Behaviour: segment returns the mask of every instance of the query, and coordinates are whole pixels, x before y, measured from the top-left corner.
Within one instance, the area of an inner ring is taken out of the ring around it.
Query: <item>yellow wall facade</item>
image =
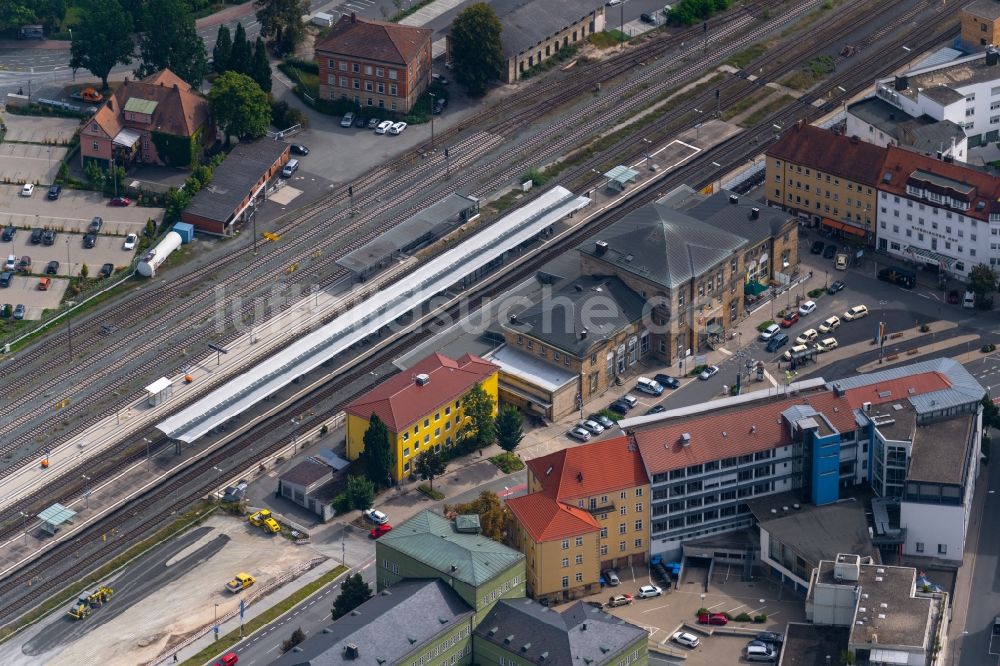
[[[464,395],[443,405],[413,421],[399,433],[389,430],[390,439],[395,445],[395,467],[392,478],[397,481],[412,473],[415,458],[425,451],[451,445],[457,440],[457,434],[465,420],[463,403]],[[364,448],[363,438],[368,426],[369,420],[347,413],[346,425],[347,453],[349,460],[357,460]],[[494,417],[497,412],[498,384],[498,373],[495,372],[481,382],[483,389],[494,400]]]

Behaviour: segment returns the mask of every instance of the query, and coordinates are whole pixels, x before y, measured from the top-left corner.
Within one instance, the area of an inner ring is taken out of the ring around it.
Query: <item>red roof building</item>
[[[637,448],[629,437],[624,436],[594,442],[566,449],[528,461],[528,495],[507,500],[507,504],[514,517],[517,546],[526,554],[529,592],[533,596],[564,600],[587,594],[599,588],[600,571],[644,562],[648,551],[649,483]]]

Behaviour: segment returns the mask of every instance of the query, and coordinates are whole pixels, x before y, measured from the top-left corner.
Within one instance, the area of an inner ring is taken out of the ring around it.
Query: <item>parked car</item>
[[[819,333],[829,333],[837,329],[841,324],[839,317],[835,316],[831,316],[825,320],[819,327]]]
[[[432,114],[438,115],[442,113],[447,104],[447,98],[443,97],[437,97],[432,108]]]
[[[964,295],[962,305],[963,308],[970,309],[974,309],[976,302],[976,293],[970,290],[967,290]]]
[[[816,329],[808,329],[801,333],[795,340],[795,345],[801,345],[813,342],[817,338],[819,334]]]
[[[54,275],[58,274],[60,264],[58,260],[52,260],[48,262],[45,272],[48,275]]]
[[[656,25],[657,21],[654,14],[648,13],[642,13],[640,17],[641,21],[649,24]]]
[[[830,337],[821,340],[816,343],[816,347],[819,351],[823,352],[827,352],[837,348],[839,345],[838,341],[834,337]]]
[[[662,395],[664,388],[657,382],[644,377],[637,378],[636,389],[641,392],[651,395],[656,396]]]
[[[354,126],[357,128],[363,128],[367,127],[368,122],[368,118],[364,115],[358,114],[355,119]]]
[[[952,290],[948,293],[947,300],[948,304],[960,304],[960,298],[959,294],[957,290]]]
[[[382,120],[376,117],[371,117],[368,121],[367,128],[375,130],[382,121]]]
[[[763,662],[772,663],[776,661],[777,655],[775,650],[765,644],[754,644],[751,642],[745,649],[745,657],[747,661],[756,662]]]
[[[17,267],[17,270],[21,272],[31,272],[32,261],[29,255],[25,255],[21,257]]]
[[[371,530],[369,534],[369,539],[377,539],[392,530],[392,526],[390,524],[387,523],[378,525]]]
[[[644,585],[639,588],[638,597],[642,599],[643,598],[648,598],[657,597],[662,595],[662,588],[652,585]]]
[[[391,120],[385,120],[378,124],[375,130],[375,134],[385,134],[392,127],[393,123]]]
[[[110,263],[106,263],[102,265],[99,271],[100,277],[105,278],[110,278],[114,271],[114,265]]]
[[[810,314],[816,310],[817,306],[815,302],[811,300],[809,300],[800,305],[798,311],[801,316],[806,316]]]
[[[354,123],[355,114],[352,112],[347,112],[342,118],[340,122],[341,127],[350,128]]]
[[[132,204],[132,200],[130,198],[122,196],[111,198],[108,204],[113,207],[126,207]]]
[[[616,586],[620,584],[620,580],[615,571],[609,569],[602,572],[602,576],[608,586]]]
[[[604,432],[604,427],[599,423],[595,421],[589,420],[584,420],[577,425],[582,428],[595,435],[600,434]]]
[[[791,360],[792,356],[799,353],[803,352],[808,351],[809,347],[804,344],[797,344],[784,352],[783,357],[786,360]]]
[[[17,264],[17,259],[16,255],[10,254],[7,258],[5,264],[5,270],[10,271],[15,271]]]
[[[779,325],[783,328],[788,328],[795,324],[795,323],[799,321],[799,315],[797,311],[792,311],[787,313],[781,321]]]
[[[768,341],[776,334],[780,331],[780,327],[776,324],[772,323],[762,331],[761,331],[759,336],[759,340],[764,341]]]
[[[87,233],[83,237],[82,243],[84,248],[90,249],[95,247],[96,243],[96,235],[91,233]]]
[[[389,128],[388,133],[394,135],[398,135],[402,133],[407,127],[407,123],[401,121],[395,123]]]
[[[841,317],[847,321],[851,321],[862,318],[868,315],[869,311],[865,305],[857,305],[845,312]]]
[[[776,645],[781,645],[784,641],[784,635],[780,633],[768,631],[757,633],[756,639],[765,643]]]
[[[14,319],[18,320],[22,320],[26,313],[26,307],[22,304],[17,304],[14,308],[12,315]]]
[[[47,197],[50,200],[57,200],[61,194],[61,185],[51,185],[48,190]]]
[[[666,388],[675,389],[680,386],[680,381],[676,378],[662,373],[655,375],[654,379],[657,383]]]
[[[49,229],[44,231],[43,235],[42,240],[43,245],[48,246],[54,245],[57,233],[53,230]]]
[[[32,197],[34,190],[34,184],[28,183],[23,186],[19,196],[26,197]]]
[[[364,518],[377,525],[382,525],[388,523],[388,518],[386,514],[373,508],[363,511]]]
[[[827,288],[827,293],[832,295],[837,293],[845,288],[845,283],[839,280],[830,284]]]
[[[442,85],[448,85],[449,82],[447,78],[437,73],[432,73],[432,80]]]
[[[609,406],[609,410],[622,415],[627,415],[631,408],[631,406],[623,400],[619,399],[612,402]]]
[[[296,144],[292,143],[294,144],[290,144],[290,152],[293,154],[304,156],[309,154],[309,148],[301,144]]]
[[[822,240],[817,240],[812,243],[810,250],[811,254],[822,254],[825,245]]]
[[[828,259],[833,259],[837,251],[837,246],[834,244],[827,244],[823,252],[823,258]]]
[[[238,654],[231,652],[224,655],[216,662],[215,666],[235,666],[238,661]]]
[[[7,288],[10,286],[13,276],[14,275],[10,272],[5,271],[5,272],[0,273],[0,288]]]
[[[768,353],[774,353],[781,347],[788,343],[790,338],[786,333],[778,333],[769,340],[765,348]]]
[[[645,415],[650,415],[665,412],[666,408],[661,404],[658,404],[653,406],[646,410]]]
[[[33,228],[31,234],[29,241],[31,245],[37,245],[41,243],[44,232],[44,230],[40,228]]]
[[[138,236],[133,233],[129,233],[126,237],[123,243],[123,250],[129,251],[135,249],[137,242]]]
[[[634,408],[638,403],[638,399],[634,396],[630,394],[623,394],[620,399],[626,402],[630,407],[630,408]]]
[[[591,433],[585,429],[579,426],[577,426],[570,429],[567,433],[568,436],[579,441],[584,442],[589,441],[591,437]]]
[[[100,216],[96,216],[92,218],[92,219],[88,227],[88,232],[95,234],[100,232],[103,225],[103,220]]]
[[[16,234],[17,228],[11,225],[7,225],[4,229],[0,238],[4,242],[11,242]]]
[[[719,372],[719,368],[713,365],[707,367],[699,374],[698,378],[701,380],[707,380]]]
[[[679,631],[673,634],[672,639],[675,642],[686,647],[693,648],[697,648],[700,644],[700,640],[692,634],[683,631]]]
[[[836,270],[846,271],[848,267],[849,259],[848,255],[843,253],[836,254],[835,265]]]
[[[601,424],[605,429],[612,427],[614,423],[611,419],[606,416],[602,414],[595,413],[588,416],[589,420],[594,421]]]
[[[633,604],[633,596],[626,594],[622,594],[620,595],[615,595],[610,597],[607,605],[612,608],[627,605]]]
[[[701,624],[723,626],[728,623],[728,619],[723,613],[704,613],[698,616],[698,623]]]

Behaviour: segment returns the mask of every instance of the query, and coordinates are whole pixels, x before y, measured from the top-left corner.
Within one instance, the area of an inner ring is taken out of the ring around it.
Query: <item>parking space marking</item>
[[[710,610],[712,610],[728,602],[723,601],[708,607],[706,607]]]
[[[641,611],[642,614],[646,613],[651,612],[665,608],[666,608],[670,606],[670,604],[666,604],[659,606]]]
[[[746,607],[746,604],[741,604],[737,606],[725,612],[732,613],[741,608]]]

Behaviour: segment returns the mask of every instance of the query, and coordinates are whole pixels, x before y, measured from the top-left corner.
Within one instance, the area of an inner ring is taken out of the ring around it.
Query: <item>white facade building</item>
[[[951,120],[964,128],[970,148],[997,141],[1000,136],[1000,55],[994,49],[984,53],[976,54],[945,63],[915,68],[902,75],[877,81],[875,85],[876,96],[914,117],[927,115],[936,120]]]
[[[967,138],[962,126],[947,120],[936,120],[926,115],[914,117],[879,97],[870,97],[848,105],[846,113],[846,136],[855,137],[880,147],[898,146],[924,154],[941,158],[949,157],[958,162],[965,162],[968,151]]]

